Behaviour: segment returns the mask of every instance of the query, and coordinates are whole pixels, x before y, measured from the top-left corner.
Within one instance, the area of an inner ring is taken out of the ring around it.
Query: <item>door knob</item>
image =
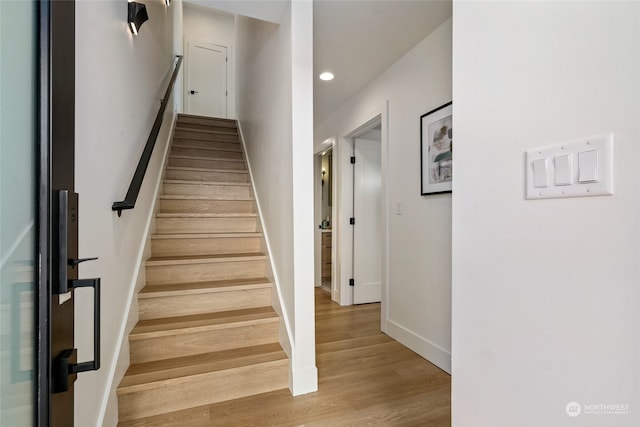
[[[197,94],[198,92],[199,91],[190,90],[190,94]]]

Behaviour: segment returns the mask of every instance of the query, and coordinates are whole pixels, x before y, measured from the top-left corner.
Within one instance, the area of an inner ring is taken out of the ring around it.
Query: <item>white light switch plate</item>
[[[613,169],[613,134],[611,133],[556,145],[543,147],[526,151],[526,199],[535,199],[596,196],[614,194]],[[579,153],[597,150],[597,182],[579,182],[580,169]],[[556,182],[555,157],[569,155],[571,160],[570,170],[571,176],[570,185],[554,185]],[[545,188],[536,188],[534,181],[534,162],[542,159],[548,159],[548,182],[552,184]]]

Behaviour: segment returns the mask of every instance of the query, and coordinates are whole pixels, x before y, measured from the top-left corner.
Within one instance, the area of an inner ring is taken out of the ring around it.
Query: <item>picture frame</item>
[[[452,100],[424,114],[420,118],[420,149],[421,171],[421,195],[432,195],[452,192],[452,186],[453,172],[452,168],[453,160],[452,123]]]

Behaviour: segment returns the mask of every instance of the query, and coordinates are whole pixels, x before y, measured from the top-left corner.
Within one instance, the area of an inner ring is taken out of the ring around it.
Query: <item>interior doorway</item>
[[[334,286],[333,276],[334,268],[334,254],[333,221],[334,197],[333,184],[334,180],[333,165],[333,150],[332,145],[330,145],[316,154],[314,163],[315,191],[315,221],[317,225],[315,244],[316,249],[315,270],[315,280],[316,286],[321,288],[328,293],[333,296]]]
[[[383,211],[382,198],[382,130],[381,119],[379,118],[360,130],[351,138],[353,154],[351,161],[352,166],[353,186],[352,225],[353,229],[352,238],[352,270],[353,304],[359,304],[380,302],[382,297],[383,231],[382,215]]]

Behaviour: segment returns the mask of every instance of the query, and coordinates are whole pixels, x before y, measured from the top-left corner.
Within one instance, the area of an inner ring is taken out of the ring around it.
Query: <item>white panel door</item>
[[[354,166],[354,215],[356,219],[354,227],[354,249],[353,259],[354,287],[353,294],[354,304],[381,302],[382,251],[382,215],[381,192],[381,143],[377,141],[372,141],[357,139],[354,141],[356,162]]]
[[[186,109],[188,114],[223,118],[227,118],[227,47],[208,43],[190,42],[188,48],[188,75],[186,89]]]

